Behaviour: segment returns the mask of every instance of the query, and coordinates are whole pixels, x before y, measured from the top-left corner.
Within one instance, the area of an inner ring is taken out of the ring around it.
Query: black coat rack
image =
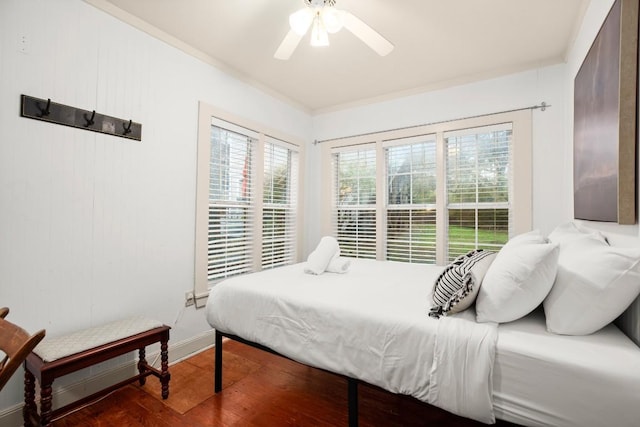
[[[24,117],[72,127],[116,136],[134,140],[141,141],[141,136],[142,124],[131,121],[97,113],[94,111],[85,110],[53,102],[49,99],[42,99],[33,97],[26,95],[21,95],[21,116]]]

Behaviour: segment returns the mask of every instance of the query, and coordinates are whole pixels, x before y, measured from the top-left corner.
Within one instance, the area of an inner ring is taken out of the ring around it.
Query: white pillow
[[[504,246],[512,246],[520,244],[539,244],[548,243],[548,240],[543,236],[539,230],[535,230],[528,232],[517,235],[511,238]]]
[[[596,235],[584,233],[580,238],[566,239],[562,241],[558,263],[558,272],[553,288],[544,302],[547,329],[554,333],[568,335],[585,335],[595,332],[613,321],[630,305],[640,292],[640,248],[611,247]]]
[[[558,245],[548,243],[539,231],[533,231],[513,238],[502,248],[489,268],[480,287],[476,302],[477,322],[495,322],[502,323],[516,320],[528,314],[541,304],[549,292],[554,282],[557,269],[557,262],[559,250]]]
[[[585,229],[584,227],[578,227],[574,222],[567,222],[569,223],[562,224],[556,227],[549,236],[549,240],[554,243],[557,243],[561,245],[572,240],[582,238],[586,236],[590,236],[605,243],[606,243],[606,239],[602,233],[596,230]]]

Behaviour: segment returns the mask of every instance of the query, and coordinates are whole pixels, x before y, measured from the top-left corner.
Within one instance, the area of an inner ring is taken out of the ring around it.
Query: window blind
[[[211,136],[209,196],[208,241],[208,282],[251,271],[253,267],[253,253],[252,248],[254,235],[252,231],[254,214],[253,191],[253,159],[257,135],[251,131],[234,126],[228,126],[223,122],[211,126]]]
[[[262,233],[262,251],[261,264],[263,268],[270,268],[293,263],[296,255],[296,224],[298,176],[298,155],[297,151],[282,145],[277,140],[269,139],[264,146],[263,210]]]
[[[334,226],[342,255],[352,257],[376,259],[376,149],[371,147],[361,147],[352,149],[336,151],[332,154],[334,177],[334,193],[333,214]]]
[[[448,242],[447,260],[451,261],[460,255],[479,247],[498,250],[508,239],[512,220],[511,198],[512,166],[512,128],[510,123],[445,133],[446,157],[447,232]]]
[[[387,197],[386,222],[386,259],[395,261],[435,263],[436,255],[436,143],[434,135],[415,138],[385,142]]]
[[[299,176],[304,156],[304,144],[292,137],[281,132],[230,114],[201,102],[199,106],[197,171],[196,190],[194,295],[198,306],[204,304],[211,288],[225,278],[299,261],[300,256],[300,190],[301,180]]]

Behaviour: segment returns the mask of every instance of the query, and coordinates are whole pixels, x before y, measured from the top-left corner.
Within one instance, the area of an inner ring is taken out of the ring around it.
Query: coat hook
[[[41,117],[48,116],[50,113],[50,108],[51,102],[50,97],[47,101],[46,107],[44,109],[40,107],[39,103],[37,103],[38,108],[40,111],[39,117]]]
[[[83,126],[87,127],[91,126],[95,123],[94,120],[96,112],[94,109],[90,118],[87,117],[87,113],[84,113],[84,119],[86,120],[86,124]]]
[[[131,133],[132,120],[129,120],[128,126],[123,123],[124,131],[124,135]]]

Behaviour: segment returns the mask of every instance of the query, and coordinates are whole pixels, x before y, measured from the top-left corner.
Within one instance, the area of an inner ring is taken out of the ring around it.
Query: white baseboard
[[[131,377],[137,374],[136,359],[125,364],[103,372],[70,385],[56,388],[54,383],[53,402],[54,408],[62,406],[94,393],[116,383]],[[169,343],[169,365],[176,363],[212,347],[214,342],[215,331],[211,330],[195,336],[187,340],[174,344]],[[23,426],[22,406],[22,403],[0,411],[0,426],[13,427]],[[146,360],[151,364],[155,362],[154,366],[159,366],[159,351],[147,354]],[[37,399],[39,393],[36,387]]]

